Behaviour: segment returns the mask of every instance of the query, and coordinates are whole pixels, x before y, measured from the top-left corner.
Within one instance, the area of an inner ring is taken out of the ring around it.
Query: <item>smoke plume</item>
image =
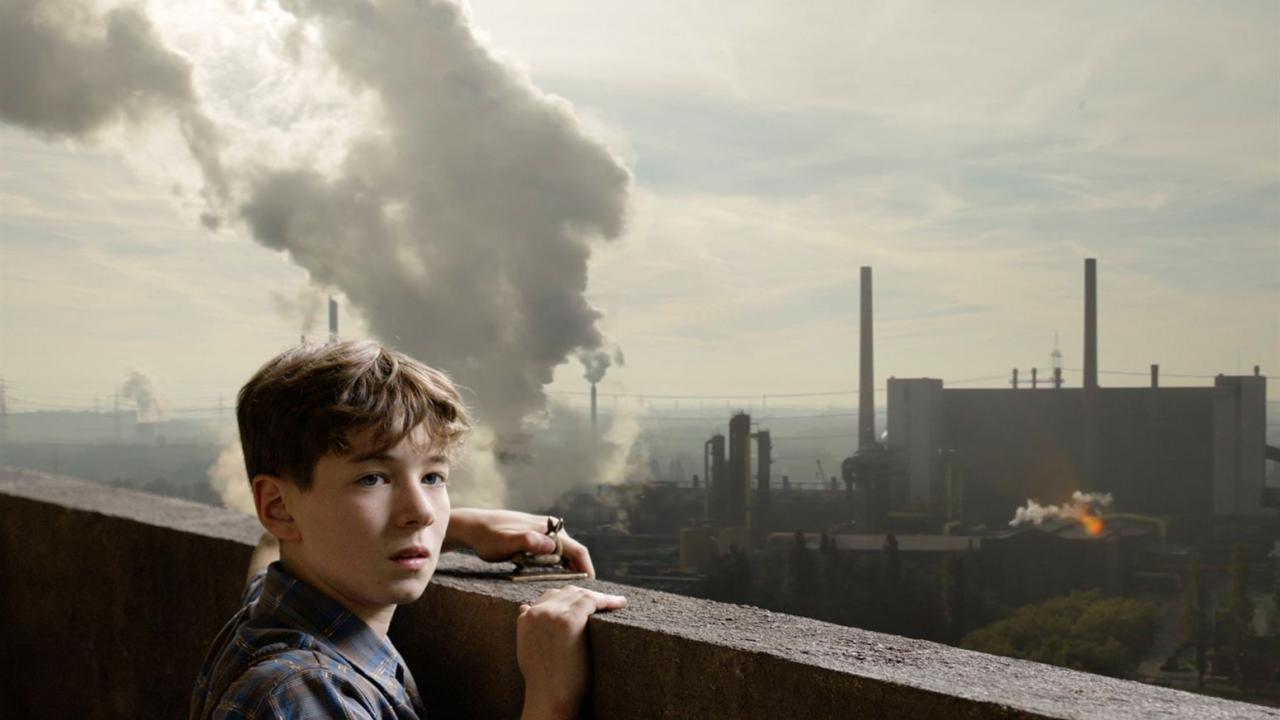
[[[511,508],[535,512],[547,509],[566,491],[603,485],[615,485],[647,475],[648,459],[637,440],[639,435],[638,408],[622,402],[609,417],[609,424],[602,436],[592,432],[589,415],[577,409],[552,401],[538,431],[529,438],[529,444],[520,458],[498,467],[484,468],[490,472],[500,471],[506,479],[506,491],[500,502]],[[470,492],[467,486],[477,483],[483,484],[486,473],[477,471],[481,468],[467,467],[465,476],[451,491]],[[477,437],[483,451],[485,441],[492,442],[492,437]]]
[[[321,293],[310,285],[304,286],[292,297],[278,291],[270,291],[270,297],[273,305],[280,316],[288,322],[296,323],[299,331],[304,335],[312,332],[315,328],[326,300]]]
[[[602,350],[580,351],[577,356],[584,369],[584,379],[593,384],[600,382],[604,377],[611,363],[611,356]]]
[[[1098,510],[1109,507],[1114,500],[1110,493],[1084,493],[1076,490],[1072,495],[1071,502],[1066,504],[1041,506],[1037,501],[1029,499],[1026,505],[1017,509],[1014,518],[1009,522],[1010,526],[1016,527],[1026,523],[1039,525],[1046,520],[1063,517],[1080,520],[1087,516],[1094,516]]]
[[[584,297],[593,245],[619,237],[624,227],[631,177],[617,159],[583,130],[568,102],[537,90],[527,76],[477,40],[465,8],[453,0],[301,0],[262,3],[264,20],[230,3],[221,7],[229,37],[209,44],[207,26],[188,30],[181,47],[212,52],[196,76],[188,59],[166,48],[150,18],[134,5],[96,14],[69,0],[0,0],[0,119],[49,137],[89,141],[106,126],[174,122],[204,180],[205,225],[239,222],[265,247],[285,252],[318,285],[339,289],[367,321],[372,335],[450,373],[468,392],[468,399],[498,452],[503,439],[525,435],[546,405],[544,390],[557,366],[584,352],[592,357],[589,374],[608,368],[598,311]],[[536,442],[540,459],[562,450],[583,458],[567,434]],[[172,23],[196,12],[184,4],[156,2],[152,16]],[[222,46],[242,41],[241,31],[263,34],[243,41],[243,53],[218,55]],[[561,482],[550,474],[518,482]],[[473,455],[473,473],[489,462]],[[318,84],[301,92],[294,79]]]
[[[238,437],[228,437],[216,460],[206,471],[209,485],[221,499],[223,506],[251,514],[256,512],[252,493],[246,475],[243,453]]]
[[[161,408],[155,396],[150,380],[145,375],[132,370],[120,390],[121,396],[134,402],[137,410],[137,422],[154,422],[160,419],[162,412]]]
[[[285,251],[319,283],[336,286],[362,311],[375,335],[450,373],[472,390],[479,417],[503,435],[520,432],[525,417],[544,406],[543,386],[551,381],[553,369],[579,349],[597,349],[604,341],[596,325],[599,314],[584,298],[592,240],[614,238],[621,232],[630,175],[603,147],[585,136],[565,103],[541,94],[524,76],[499,61],[474,38],[465,12],[452,2],[392,0],[380,3],[299,2],[293,6],[300,20],[318,24],[331,58],[357,91],[371,92],[380,100],[384,126],[352,144],[336,177],[325,177],[305,166],[257,172],[242,212],[255,237],[266,246]]]
[[[48,136],[89,141],[102,127],[119,122],[138,124],[160,113],[173,116],[206,182],[202,192],[207,208],[201,220],[211,228],[219,222],[217,211],[228,199],[228,179],[219,159],[220,138],[213,124],[201,110],[192,88],[190,63],[162,45],[148,17],[137,7],[119,7],[98,18],[79,3],[62,0],[0,0],[0,120]]]

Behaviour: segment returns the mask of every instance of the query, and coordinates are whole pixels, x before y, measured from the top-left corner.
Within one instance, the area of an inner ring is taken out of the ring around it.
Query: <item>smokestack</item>
[[[590,410],[591,424],[593,431],[597,429],[597,389],[595,383],[590,383]]]
[[[758,545],[762,544],[772,529],[770,511],[772,450],[771,435],[768,430],[762,430],[752,435],[756,440],[757,455],[756,472],[757,481],[755,499],[752,505],[750,515],[750,524],[753,541]]]
[[[1012,369],[1011,385],[1013,389],[1018,389],[1018,371],[1017,367]]]
[[[861,269],[861,313],[860,330],[859,435],[858,450],[871,449],[875,442],[873,347],[872,282],[872,268],[864,265]]]
[[[1159,364],[1151,364],[1150,368],[1151,388],[1159,388]]]
[[[739,411],[731,417],[729,427],[728,468],[724,499],[726,524],[732,526],[746,526],[748,522],[748,502],[750,482],[750,415]]]
[[[329,342],[336,342],[338,338],[338,305],[331,295],[328,299],[329,321]]]
[[[1083,385],[1086,390],[1098,388],[1097,344],[1097,300],[1096,259],[1090,258],[1085,260],[1085,317],[1084,340],[1084,372]]]
[[[1084,434],[1083,441],[1083,473],[1082,483],[1086,492],[1098,489],[1099,453],[1099,438],[1097,400],[1098,390],[1097,343],[1097,308],[1096,259],[1090,258],[1085,260],[1085,317],[1083,403]]]
[[[1031,370],[1031,385],[1032,389],[1037,389],[1038,377],[1038,369],[1033,367]]]

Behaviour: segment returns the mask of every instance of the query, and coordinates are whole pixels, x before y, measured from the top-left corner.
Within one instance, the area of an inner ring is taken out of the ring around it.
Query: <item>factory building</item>
[[[1266,460],[1265,417],[1266,379],[1256,369],[1252,376],[1218,376],[1211,387],[1159,387],[1157,366],[1153,366],[1151,388],[1099,388],[1097,380],[1096,264],[1086,260],[1085,378],[1082,388],[1062,388],[1058,382],[1000,389],[954,389],[933,378],[888,379],[888,445],[895,458],[891,495],[893,506],[971,524],[1003,525],[1029,497],[1044,502],[1062,502],[1077,490],[1110,492],[1121,509],[1144,514],[1229,517],[1254,516],[1270,512],[1262,503]]]

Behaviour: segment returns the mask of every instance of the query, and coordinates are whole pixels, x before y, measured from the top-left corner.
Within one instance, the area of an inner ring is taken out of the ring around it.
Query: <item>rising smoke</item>
[[[620,367],[624,365],[623,355],[621,349],[615,347],[612,354],[603,350],[583,350],[578,352],[577,357],[584,370],[584,378],[590,383],[595,384],[602,381],[609,367],[614,364]]]
[[[1029,523],[1038,525],[1047,520],[1061,518],[1081,519],[1087,515],[1096,515],[1099,510],[1109,507],[1113,501],[1111,493],[1103,493],[1074,491],[1070,502],[1062,505],[1040,505],[1037,501],[1029,499],[1025,506],[1017,508],[1014,518],[1008,524],[1014,527]]]
[[[609,416],[608,424],[602,435],[592,431],[589,415],[578,409],[552,401],[532,441],[527,460],[506,465],[500,469],[507,479],[506,502],[513,507],[537,511],[549,507],[566,491],[589,488],[598,485],[617,485],[627,479],[647,476],[648,456],[637,442],[640,432],[637,406],[620,402]]]
[[[255,514],[255,506],[252,492],[246,478],[243,452],[238,438],[228,437],[224,443],[223,448],[214,463],[206,472],[209,485],[222,500],[223,506],[251,514]]]
[[[293,296],[277,291],[270,291],[270,298],[273,306],[279,315],[288,322],[296,324],[300,333],[305,335],[313,331],[324,307],[325,299],[321,292],[308,284],[298,290]]]
[[[119,391],[121,396],[134,402],[137,412],[137,422],[156,422],[162,415],[162,410],[153,390],[151,382],[146,376],[136,371],[131,371]]]
[[[305,166],[255,172],[242,215],[260,243],[285,251],[318,282],[339,287],[363,313],[375,334],[431,364],[442,366],[473,391],[478,416],[501,436],[521,432],[526,417],[544,407],[543,386],[551,381],[553,369],[579,349],[597,349],[604,341],[596,325],[599,314],[584,298],[592,239],[617,237],[623,225],[629,175],[613,156],[583,133],[567,106],[538,92],[524,76],[500,62],[474,39],[466,14],[454,3],[392,1],[378,4],[315,2],[294,5],[298,17],[319,27],[331,59],[354,87],[380,98],[384,125],[352,144],[337,176],[325,177]]]
[[[260,244],[285,253],[317,283],[342,291],[378,338],[448,372],[466,388],[478,419],[499,439],[520,436],[543,411],[554,368],[582,351],[594,357],[606,342],[597,325],[600,314],[584,297],[593,243],[618,238],[624,226],[631,175],[611,153],[584,133],[567,102],[544,94],[524,75],[477,40],[465,9],[451,0],[307,0],[258,4],[291,17],[286,50],[270,61],[278,66],[311,62],[306,37],[353,97],[376,106],[375,123],[355,128],[311,154],[243,152],[256,143],[253,128],[228,120],[216,126],[193,88],[193,64],[162,45],[149,18],[135,6],[111,10],[101,17],[67,0],[0,0],[0,119],[48,136],[88,141],[100,127],[115,123],[138,124],[159,117],[176,122],[204,178],[204,223],[212,228],[224,220],[240,221]],[[298,116],[336,112],[329,104],[299,102],[298,107],[272,108],[272,116],[301,127]],[[254,79],[238,77],[233,91],[240,94]],[[204,93],[229,92],[228,83],[213,83]],[[290,134],[274,126],[257,132],[272,137]],[[290,76],[275,67],[272,78]]]

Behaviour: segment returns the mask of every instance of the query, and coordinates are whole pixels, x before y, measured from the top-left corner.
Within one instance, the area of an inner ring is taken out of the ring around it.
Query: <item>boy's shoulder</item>
[[[384,717],[387,704],[379,696],[384,694],[376,679],[351,659],[353,651],[335,643],[331,633],[345,614],[319,613],[304,600],[315,592],[303,587],[302,597],[288,591],[296,584],[275,564],[266,572],[253,577],[247,584],[240,609],[215,640],[196,684],[190,716],[193,720],[212,718],[349,717]]]

